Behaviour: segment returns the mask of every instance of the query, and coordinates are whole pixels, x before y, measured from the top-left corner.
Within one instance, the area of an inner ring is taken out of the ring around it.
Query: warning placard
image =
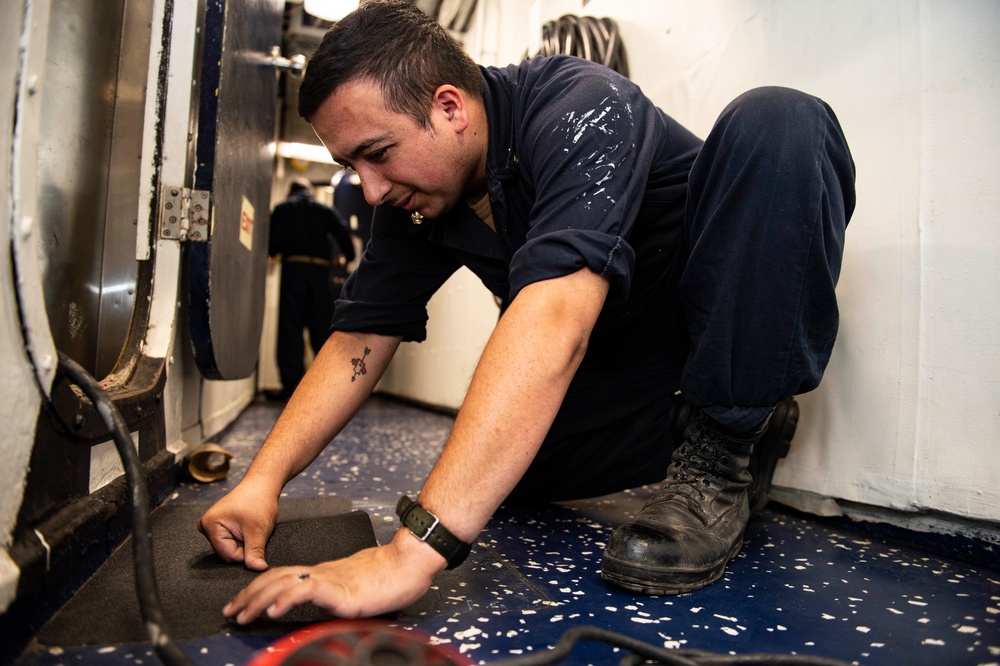
[[[254,208],[250,201],[243,195],[242,200],[240,220],[240,241],[247,249],[252,251],[254,222]]]

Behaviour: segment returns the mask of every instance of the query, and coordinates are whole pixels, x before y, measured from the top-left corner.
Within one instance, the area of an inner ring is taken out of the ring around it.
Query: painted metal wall
[[[5,609],[14,598],[19,573],[8,553],[22,493],[41,400],[24,344],[10,251],[0,252],[0,365],[5,369],[0,375],[0,392],[5,397],[0,402],[0,420],[5,426],[5,436],[0,438],[0,457],[4,462],[0,467],[0,610]],[[18,46],[21,33],[23,10],[19,3],[0,3],[0,128],[14,127],[15,102],[18,90]],[[14,215],[11,134],[0,135],[0,239],[5,247],[10,248],[16,225]]]

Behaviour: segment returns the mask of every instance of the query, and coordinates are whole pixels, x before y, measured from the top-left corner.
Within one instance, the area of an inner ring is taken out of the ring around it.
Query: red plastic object
[[[433,644],[431,636],[415,630],[405,630],[377,620],[336,620],[310,626],[288,635],[255,654],[246,666],[471,666],[476,663],[447,644]]]

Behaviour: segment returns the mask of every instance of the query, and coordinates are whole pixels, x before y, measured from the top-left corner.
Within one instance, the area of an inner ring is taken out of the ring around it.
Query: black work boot
[[[748,491],[751,515],[758,513],[765,508],[769,500],[769,493],[774,472],[778,461],[788,454],[791,442],[795,434],[800,412],[798,404],[794,398],[788,398],[776,404],[764,434],[755,446],[751,455],[749,469],[752,479]],[[669,410],[676,438],[681,441],[692,414],[696,409],[678,392],[672,397]]]
[[[751,514],[759,513],[768,503],[771,483],[777,462],[788,454],[791,442],[795,434],[799,417],[799,405],[793,398],[789,398],[778,403],[775,407],[768,423],[767,430],[755,446],[751,457],[749,469],[752,479],[748,494]]]
[[[739,553],[749,514],[748,490],[751,480],[749,469],[751,450],[767,428],[768,418],[750,431],[737,435],[730,434],[700,410],[695,410],[686,428],[683,441],[674,452],[665,480],[634,519],[613,532],[603,555],[601,576],[607,581],[632,591],[654,595],[680,594],[703,587],[720,579],[727,563]]]

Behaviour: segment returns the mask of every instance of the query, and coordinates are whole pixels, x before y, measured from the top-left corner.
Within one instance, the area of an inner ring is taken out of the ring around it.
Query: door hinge
[[[161,193],[159,238],[184,242],[206,242],[209,237],[211,205],[211,193],[204,190],[194,190],[186,187],[164,186]]]

